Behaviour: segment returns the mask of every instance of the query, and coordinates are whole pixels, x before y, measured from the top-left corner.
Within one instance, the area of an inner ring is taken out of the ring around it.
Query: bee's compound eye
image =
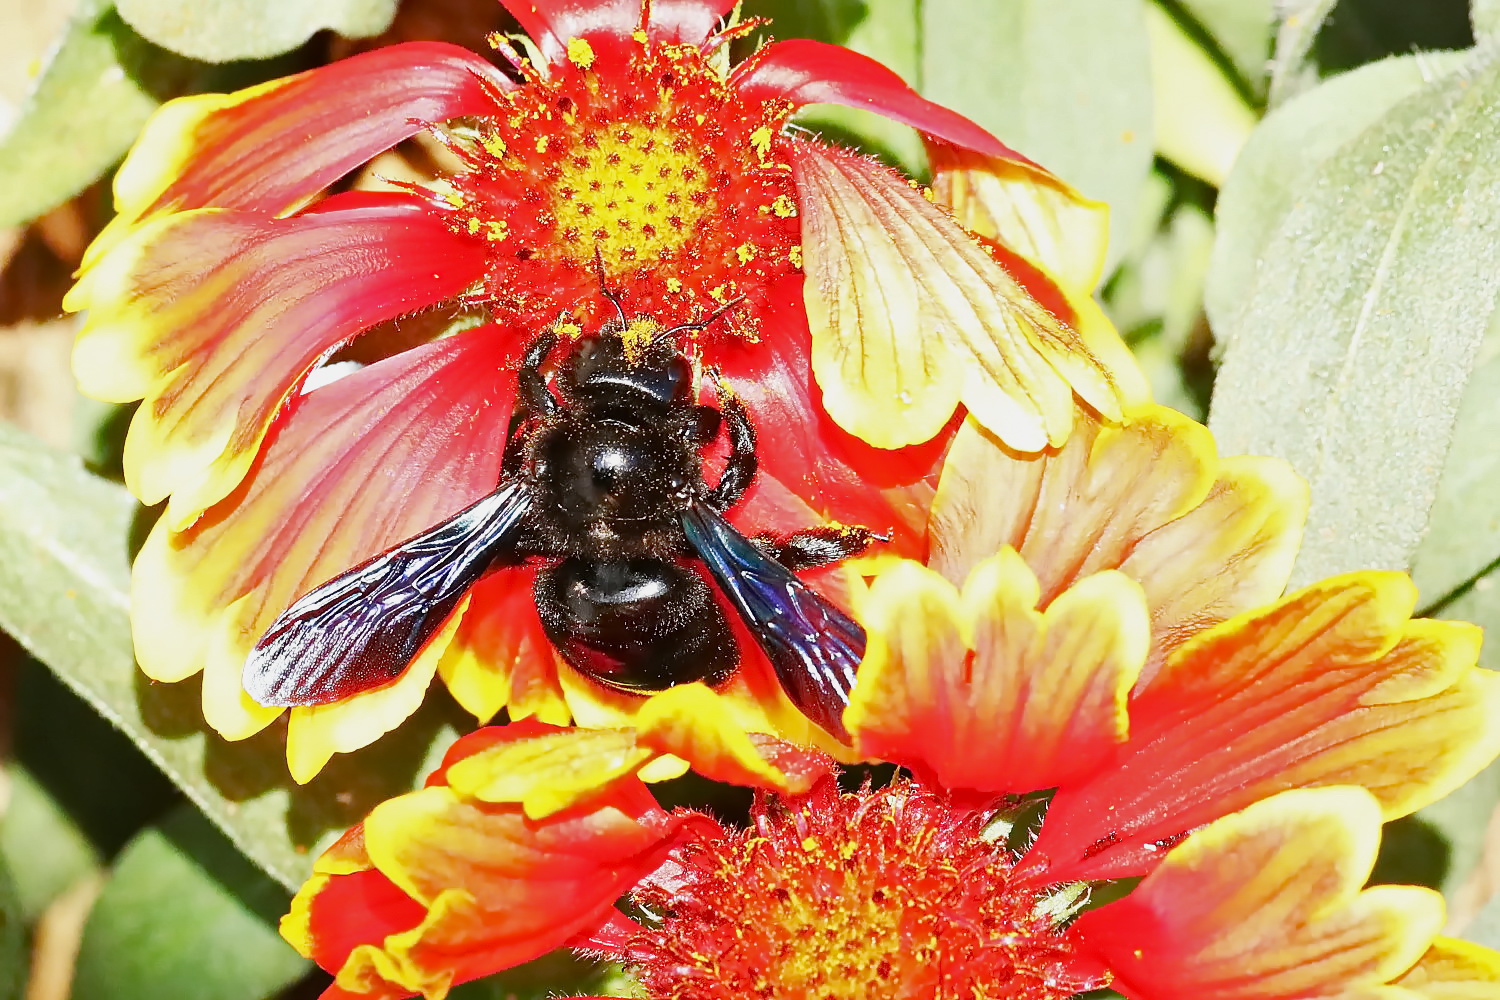
[[[604,685],[631,691],[654,691],[697,680],[716,685],[729,677],[739,663],[738,645],[708,585],[697,573],[676,564],[650,559],[603,561],[572,558],[537,574],[534,592],[537,608],[547,636],[572,667]]]

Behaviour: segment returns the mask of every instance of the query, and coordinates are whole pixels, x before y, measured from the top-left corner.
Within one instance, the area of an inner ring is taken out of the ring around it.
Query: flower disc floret
[[[751,828],[701,837],[677,855],[681,868],[668,883],[636,891],[634,901],[662,918],[632,940],[628,953],[649,995],[656,1000],[727,1000],[731,998],[922,1000],[1055,1000],[1104,985],[1105,977],[1086,971],[1048,889],[1011,878],[1015,858],[1005,845],[985,836],[986,815],[952,808],[943,796],[904,781],[879,789],[840,795],[832,779],[825,779],[814,791],[797,799],[763,801],[756,807]]]
[[[487,241],[486,297],[492,306],[523,321],[538,310],[555,310],[559,287],[576,286],[578,299],[593,299],[599,267],[608,283],[641,312],[682,315],[761,290],[797,272],[798,220],[790,169],[773,142],[794,107],[785,99],[748,99],[736,92],[702,46],[651,44],[640,38],[599,50],[576,38],[567,58],[544,75],[523,63],[526,85],[496,95],[498,111],[449,137],[470,168],[451,179],[454,228]]]

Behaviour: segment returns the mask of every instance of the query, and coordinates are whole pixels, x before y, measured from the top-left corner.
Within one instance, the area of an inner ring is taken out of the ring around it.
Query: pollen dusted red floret
[[[681,320],[797,272],[798,224],[791,175],[771,143],[793,108],[787,99],[751,100],[736,92],[698,46],[650,44],[634,39],[599,50],[580,44],[545,77],[523,65],[527,85],[496,95],[500,108],[494,116],[475,120],[470,141],[448,140],[470,168],[452,179],[453,224],[459,231],[485,240],[490,263],[483,293],[496,310],[521,317],[557,307],[559,288],[575,287],[560,298],[597,299],[596,262],[634,310]]]
[[[830,777],[802,798],[759,801],[750,831],[723,829],[680,850],[670,878],[637,890],[632,898],[649,912],[662,915],[658,926],[641,931],[629,944],[630,958],[653,1000],[727,1000],[731,998],[887,998],[1056,1000],[1106,985],[1108,978],[1083,959],[1046,898],[1051,889],[1011,878],[1016,857],[1004,843],[985,836],[986,813],[954,808],[944,796],[903,780],[881,789],[841,795]]]

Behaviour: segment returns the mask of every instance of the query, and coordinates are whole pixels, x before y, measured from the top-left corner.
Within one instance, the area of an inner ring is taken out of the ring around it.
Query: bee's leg
[[[558,335],[549,327],[535,338],[523,358],[518,375],[517,404],[516,413],[524,419],[554,412],[559,404],[550,391],[540,370],[541,366],[556,346]]]
[[[717,510],[724,511],[739,501],[755,476],[758,465],[755,431],[743,406],[735,396],[720,384],[718,396],[724,424],[728,431],[730,442],[730,453],[719,482],[707,493],[706,501]],[[716,372],[713,376],[718,385]]]
[[[860,554],[874,541],[888,541],[890,536],[880,534],[863,527],[830,525],[806,529],[782,536],[763,534],[752,539],[760,548],[787,568],[796,571],[827,565]]]
[[[506,443],[502,461],[502,473],[513,474],[518,470],[523,457],[521,444],[525,436],[519,432],[532,419],[557,412],[559,403],[548,388],[540,369],[558,341],[555,333],[550,327],[536,337],[524,356],[518,373],[515,403],[506,434]]]

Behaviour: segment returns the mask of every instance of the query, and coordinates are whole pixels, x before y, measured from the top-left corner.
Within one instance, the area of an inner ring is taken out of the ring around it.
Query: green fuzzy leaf
[[[1293,97],[1313,84],[1317,77],[1316,68],[1309,64],[1309,58],[1319,31],[1339,0],[1287,0],[1280,4],[1276,36],[1270,70],[1269,104],[1274,107]]]
[[[166,98],[185,92],[206,67],[159,50],[142,40],[123,23],[107,1],[83,0],[0,144],[0,228],[25,222],[67,201],[103,175],[125,153],[149,115]]]
[[[301,0],[198,0],[188,4],[178,0],[117,0],[120,15],[143,37],[173,52],[210,63],[265,58],[294,50],[319,30],[330,29],[348,38],[373,37],[391,26],[398,0],[322,0],[314,4]]]
[[[1251,135],[1219,197],[1216,212],[1219,237],[1215,245],[1205,289],[1205,305],[1221,347],[1234,335],[1234,314],[1243,306],[1274,231],[1313,181],[1316,169],[1362,132],[1376,124],[1393,106],[1471,59],[1468,53],[1428,53],[1387,59],[1334,78],[1270,114]]]
[[[1440,601],[1485,571],[1500,555],[1500,470],[1500,452],[1494,445],[1500,438],[1500,325],[1492,320],[1463,396],[1428,529],[1413,558],[1412,572],[1425,604]],[[1500,617],[1485,623],[1492,627],[1500,626]]]
[[[196,680],[166,686],[149,682],[134,666],[127,613],[129,539],[138,534],[137,507],[122,487],[86,472],[75,457],[54,451],[0,422],[0,625],[139,747],[249,857],[285,886],[296,887],[309,872],[314,844],[359,821],[375,803],[413,787],[463,722],[452,702],[430,697],[423,710],[373,747],[338,758],[307,786],[294,786],[285,772],[283,728],[274,726],[256,737],[232,745],[205,729]]]
[[[1473,31],[1476,38],[1484,38],[1500,34],[1500,0],[1471,0],[1471,9],[1470,14]]]
[[[88,918],[78,958],[72,1000],[155,1000],[162,997],[192,997],[196,1000],[260,1000],[302,977],[310,967],[276,933],[276,922],[289,900],[285,891],[247,863],[195,809],[180,806],[157,827],[147,830],[126,847]]]
[[[968,0],[927,0],[922,5],[922,90],[927,97],[968,115],[1008,145],[1052,170],[1087,196],[1109,202],[1112,214],[1111,262],[1117,261],[1129,235],[1140,192],[1153,163],[1150,51],[1142,0],[996,0],[980,18]]]
[[[8,859],[0,857],[0,1000],[20,1000],[24,993],[28,963],[26,943],[26,927]]]
[[[1210,417],[1222,451],[1278,455],[1288,460],[1312,485],[1312,509],[1294,583],[1364,567],[1407,568],[1432,506],[1463,389],[1500,292],[1500,261],[1493,235],[1500,231],[1500,136],[1488,124],[1500,110],[1500,68],[1490,64],[1473,73],[1445,75],[1398,102],[1309,171],[1295,166],[1306,159],[1294,150],[1263,202],[1288,206],[1260,247],[1236,234],[1227,215],[1220,218],[1220,234],[1250,271],[1242,296],[1214,312],[1215,327],[1225,344]],[[1230,183],[1267,184],[1264,174],[1236,172]],[[1343,109],[1355,107],[1363,92],[1350,87]]]

